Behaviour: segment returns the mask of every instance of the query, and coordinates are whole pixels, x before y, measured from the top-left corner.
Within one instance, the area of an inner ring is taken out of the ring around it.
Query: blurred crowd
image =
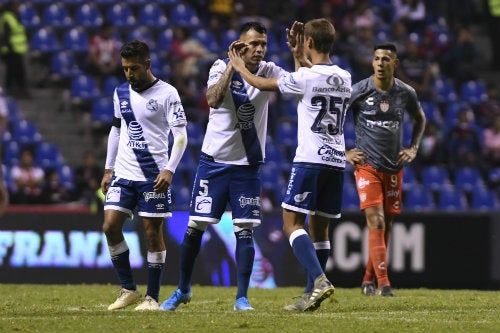
[[[500,100],[497,81],[484,79],[480,74],[485,71],[500,70],[498,47],[499,8],[494,9],[487,0],[432,1],[428,0],[296,0],[281,1],[193,0],[120,1],[105,0],[94,3],[67,0],[58,2],[39,0],[17,2],[17,14],[28,35],[30,60],[47,69],[47,75],[36,84],[50,84],[59,89],[70,89],[71,103],[91,116],[95,136],[105,135],[109,127],[111,95],[115,85],[123,80],[119,60],[119,48],[124,41],[136,38],[147,41],[153,52],[153,73],[178,88],[189,122],[189,146],[185,163],[197,159],[209,110],[205,98],[208,69],[216,58],[225,57],[229,43],[237,38],[240,24],[250,20],[261,21],[268,29],[268,47],[266,60],[275,62],[290,71],[294,67],[285,40],[285,29],[295,20],[304,21],[319,17],[330,18],[337,31],[337,41],[332,52],[333,62],[350,71],[355,82],[372,74],[373,45],[378,41],[391,41],[396,43],[400,60],[397,76],[415,88],[429,121],[418,157],[412,168],[419,180],[422,170],[429,166],[443,166],[454,183],[454,170],[463,167],[477,168],[485,186],[495,190],[500,181],[491,176],[493,169],[500,168]],[[57,185],[58,170],[32,170],[34,180],[27,185],[15,179],[26,173],[21,170],[37,160],[36,156],[29,157],[25,149],[19,149],[18,165],[12,165],[4,159],[4,164],[12,176],[12,203],[31,201],[34,195],[44,196],[36,202],[90,201],[101,178],[99,167],[87,167],[88,159],[95,159],[91,152],[86,152],[81,166],[71,166],[72,185],[66,191]],[[268,161],[279,164],[283,183],[293,154],[296,116],[294,102],[275,94],[270,103],[270,116]],[[281,196],[274,176],[274,183],[264,187],[264,201],[271,207],[278,205]],[[190,165],[181,169],[177,187],[185,190],[191,186],[192,172]],[[13,91],[7,86],[7,97],[24,98],[24,91]],[[354,134],[349,126],[345,128],[347,145],[353,145]],[[10,8],[10,2],[3,1],[3,12]],[[181,198],[181,191],[173,196]]]

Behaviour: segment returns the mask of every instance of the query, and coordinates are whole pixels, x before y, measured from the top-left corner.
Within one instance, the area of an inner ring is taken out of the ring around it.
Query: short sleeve
[[[225,62],[223,60],[219,59],[214,62],[209,71],[209,75],[207,83],[207,87],[209,87],[215,84],[219,81],[227,66]]]

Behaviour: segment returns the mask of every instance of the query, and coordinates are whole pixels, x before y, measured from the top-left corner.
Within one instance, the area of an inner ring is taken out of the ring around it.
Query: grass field
[[[117,297],[118,287],[113,285],[44,285],[0,284],[0,332],[122,332],[198,332],[202,333],[241,332],[378,332],[382,333],[397,332],[500,332],[500,292],[496,291],[405,289],[396,290],[396,298],[362,297],[358,288],[352,289],[337,288],[334,296],[324,302],[316,312],[290,313],[282,310],[283,306],[293,301],[292,297],[301,294],[302,288],[280,288],[272,290],[250,289],[249,298],[256,310],[251,312],[235,312],[232,308],[236,288],[224,288],[193,286],[193,300],[187,305],[182,305],[174,312],[135,312],[132,307],[114,312],[107,311],[106,307]],[[161,293],[161,300],[165,299],[176,287],[164,286]],[[145,292],[145,286],[140,286],[139,290]]]

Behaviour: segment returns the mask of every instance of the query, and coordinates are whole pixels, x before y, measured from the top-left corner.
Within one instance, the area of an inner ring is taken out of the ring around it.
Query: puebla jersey
[[[301,67],[297,72],[284,74],[279,77],[278,82],[280,91],[285,94],[293,94],[300,97],[297,108],[298,120],[298,144],[293,162],[301,162],[321,164],[345,169],[345,145],[343,127],[346,112],[351,94],[351,74],[335,65],[322,64],[315,65],[310,68]]]
[[[378,170],[391,173],[399,171],[402,167],[397,165],[398,155],[403,146],[403,124],[405,111],[409,113],[412,117],[419,112],[420,106],[415,90],[400,80],[395,78],[393,86],[388,91],[384,92],[376,88],[373,82],[373,76],[354,84],[350,104],[350,109],[353,113],[356,133],[356,147],[368,155],[367,162]]]
[[[119,144],[114,169],[116,177],[137,181],[154,180],[159,172],[166,168],[168,160],[168,137],[172,126],[186,125],[186,118],[178,92],[174,87],[167,83],[158,79],[151,87],[138,93],[132,89],[128,82],[121,85],[116,88],[113,99],[114,105],[114,116],[121,119]]]
[[[245,82],[238,72],[234,72],[229,84],[229,91],[226,95],[220,107],[216,109],[210,108],[209,120],[202,147],[202,152],[213,157],[215,162],[238,165],[252,165],[264,163],[265,154],[264,150],[267,132],[268,104],[270,91],[261,91]],[[262,61],[254,75],[268,78],[277,77],[285,70],[271,62]],[[226,69],[228,59],[223,60],[219,59],[210,68],[207,86],[209,87],[217,83]]]

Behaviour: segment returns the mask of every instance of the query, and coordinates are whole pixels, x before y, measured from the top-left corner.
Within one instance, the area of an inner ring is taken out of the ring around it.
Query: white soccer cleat
[[[142,295],[136,290],[130,290],[122,288],[120,291],[120,295],[118,297],[115,301],[115,302],[108,306],[108,310],[115,310],[124,308],[130,305],[138,302],[142,297]]]
[[[145,298],[134,310],[142,311],[147,310],[151,311],[155,311],[159,309],[159,305],[157,301],[153,298],[151,296],[147,295]]]

